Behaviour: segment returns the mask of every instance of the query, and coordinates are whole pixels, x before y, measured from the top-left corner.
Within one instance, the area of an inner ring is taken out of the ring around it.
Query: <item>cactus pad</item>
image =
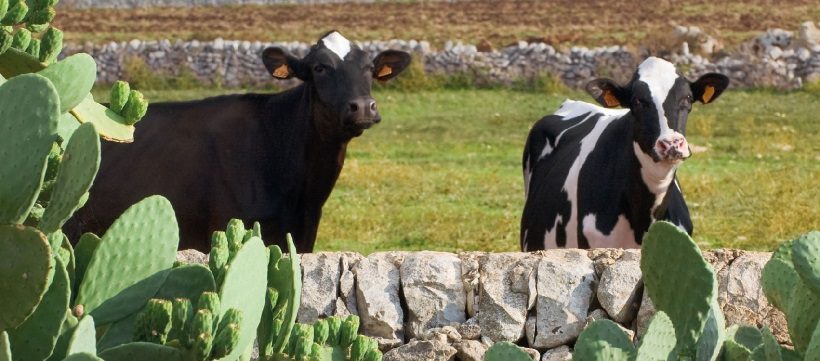
[[[66,310],[69,304],[70,290],[68,275],[61,260],[56,257],[54,275],[51,284],[36,309],[26,321],[14,329],[8,331],[10,341],[15,353],[15,359],[27,359],[42,360],[47,358],[52,352],[58,338],[60,329],[66,316]]]
[[[642,246],[641,268],[646,289],[657,310],[666,312],[675,327],[678,344],[677,351],[683,357],[694,357],[696,353],[696,341],[700,338],[708,319],[716,288],[714,272],[711,267],[703,258],[697,246],[687,234],[669,222],[654,222],[644,238]],[[680,290],[687,290],[687,297],[681,297]],[[688,272],[679,272],[684,268]]]
[[[56,135],[57,120],[59,119],[59,98],[54,87],[48,79],[35,74],[27,74],[12,78],[0,86],[0,159],[3,159],[3,165],[0,169],[0,212],[0,223],[22,223],[27,217],[39,194],[42,184],[48,155]]]
[[[12,356],[10,347],[10,343],[6,332],[0,332],[0,361],[12,361]]]
[[[798,283],[793,293],[789,308],[785,312],[789,331],[795,350],[801,353],[805,353],[811,340],[812,335],[818,323],[820,323],[820,296],[809,290],[809,288],[802,283]]]
[[[669,359],[676,345],[675,331],[672,322],[666,314],[662,311],[658,311],[653,317],[646,332],[641,341],[640,345],[637,350],[637,358],[651,360],[665,360]]]
[[[96,63],[90,55],[83,53],[79,53],[68,57],[38,72],[41,75],[49,79],[54,85],[60,96],[60,113],[64,113],[78,106],[88,95],[96,79],[96,74],[97,68]]]
[[[76,353],[86,352],[94,354],[97,354],[96,343],[96,337],[95,324],[92,316],[86,314],[78,323],[70,339],[67,351],[68,355]]]
[[[125,119],[120,115],[108,108],[94,101],[93,96],[89,95],[84,99],[75,107],[71,110],[71,114],[81,123],[93,123],[103,139],[111,141],[129,143],[133,141],[134,130],[134,126],[125,124]]]
[[[281,352],[286,344],[292,328],[295,323],[297,311],[301,303],[302,279],[301,269],[298,255],[294,246],[292,236],[288,233],[286,237],[288,245],[289,259],[281,258],[281,252],[277,246],[272,246],[270,253],[271,257],[268,272],[268,280],[269,286],[276,288],[279,292],[279,304],[287,304],[283,318],[283,325],[273,345],[273,352]]]
[[[183,361],[183,352],[175,348],[152,343],[138,342],[133,342],[108,349],[99,353],[99,356],[106,361],[127,361],[140,360]]]
[[[533,359],[524,350],[512,343],[505,341],[494,343],[487,351],[484,356],[484,360],[489,361],[529,361]]]
[[[626,361],[632,358],[635,351],[629,339],[616,323],[604,319],[596,321],[591,324],[580,334],[575,346],[575,350],[573,356],[573,360],[621,360]]]
[[[818,322],[816,327],[814,331],[810,342],[806,350],[806,361],[820,361],[820,322]]]
[[[761,283],[763,287],[763,291],[767,298],[774,306],[782,311],[787,311],[794,290],[800,282],[799,276],[794,268],[792,261],[792,249],[793,241],[789,241],[781,244],[764,267],[761,276]]]
[[[100,144],[99,137],[92,124],[84,124],[75,131],[66,148],[58,173],[51,198],[39,226],[43,232],[50,233],[60,229],[65,222],[78,209],[80,200],[89,190],[100,165]]]
[[[79,288],[76,304],[83,304],[86,312],[94,314],[96,308],[108,299],[143,280],[170,268],[174,263],[179,240],[179,233],[176,219],[169,201],[161,196],[151,196],[128,208],[112,225],[103,237],[86,269],[84,278]],[[147,300],[153,296],[164,281],[164,277],[156,277],[150,282],[143,282],[141,292],[134,296],[133,302],[123,302],[120,315],[124,316],[134,312],[143,306]],[[105,322],[95,315],[95,319],[101,324]]]
[[[0,226],[0,247],[3,251],[5,260],[0,263],[0,295],[0,310],[0,332],[14,328],[21,324],[31,315],[46,292],[54,272],[54,257],[44,235],[35,229],[21,226]]]
[[[792,251],[792,258],[795,269],[801,278],[804,284],[810,288],[816,295],[820,296],[820,231],[814,231],[798,238],[794,241]]]
[[[91,353],[84,352],[82,353],[78,353],[70,355],[63,360],[64,361],[105,361]]]
[[[242,312],[243,320],[239,326],[240,330],[240,335],[238,344],[226,359],[230,360],[238,357],[253,342],[256,331],[264,307],[267,285],[267,281],[265,277],[268,261],[267,253],[261,239],[257,238],[252,238],[239,250],[229,266],[219,293],[223,310],[235,308]]]

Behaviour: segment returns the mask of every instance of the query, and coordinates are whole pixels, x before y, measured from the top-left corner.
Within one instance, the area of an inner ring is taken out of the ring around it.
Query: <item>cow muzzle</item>
[[[654,150],[657,156],[656,161],[681,161],[691,156],[691,154],[688,143],[683,135],[677,133],[660,139],[659,139],[654,146]]]
[[[360,129],[367,129],[380,122],[381,118],[378,111],[375,99],[369,96],[363,96],[354,99],[348,103],[345,117],[350,124]]]

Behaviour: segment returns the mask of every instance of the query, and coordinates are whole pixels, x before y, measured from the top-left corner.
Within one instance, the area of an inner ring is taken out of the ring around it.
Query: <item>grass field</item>
[[[472,250],[505,251],[518,250],[518,222],[524,199],[520,163],[521,150],[531,123],[554,110],[565,97],[588,99],[585,95],[568,91],[557,94],[499,89],[481,90],[442,90],[405,92],[380,88],[375,92],[385,121],[352,141],[342,175],[326,206],[319,232],[318,250],[344,250],[368,253],[380,250]],[[706,248],[727,247],[769,251],[780,241],[820,227],[820,123],[817,116],[820,92],[804,91],[785,93],[760,90],[756,91],[728,91],[712,105],[697,105],[690,118],[687,139],[700,150],[682,166],[678,176],[694,218],[696,240]],[[189,90],[181,91],[145,91],[151,101],[191,99],[228,92],[224,90]]]
[[[325,31],[336,28],[352,40],[380,40],[393,38],[427,40],[438,46],[448,40],[462,40],[473,44],[485,38],[498,47],[529,38],[541,38],[553,44],[600,45],[648,45],[671,32],[674,25],[699,26],[731,47],[761,31],[775,27],[794,30],[804,21],[820,19],[820,8],[814,0],[787,0],[774,2],[770,0],[691,0],[684,2],[665,0],[648,2],[641,0],[604,1],[590,0],[475,0],[471,1],[406,1],[296,5],[207,7],[167,9],[153,8],[130,10],[105,9],[89,10],[75,10],[61,9],[55,21],[56,25],[65,31],[67,40],[79,42],[142,39],[187,39],[210,40],[215,38],[268,41],[314,41]]]

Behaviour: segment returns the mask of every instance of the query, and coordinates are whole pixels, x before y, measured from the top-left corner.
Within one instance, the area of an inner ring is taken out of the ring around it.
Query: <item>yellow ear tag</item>
[[[276,68],[272,74],[273,77],[280,78],[287,78],[289,75],[288,65],[284,64]]]
[[[607,107],[616,107],[620,105],[620,103],[616,97],[609,91],[604,91],[603,94],[603,98],[605,103]]]
[[[390,66],[386,65],[384,65],[379,71],[377,78],[381,78],[389,75],[392,74],[392,69]]]
[[[715,88],[710,85],[706,85],[708,86],[705,86],[702,98],[703,103],[709,103],[713,97],[715,92]]]

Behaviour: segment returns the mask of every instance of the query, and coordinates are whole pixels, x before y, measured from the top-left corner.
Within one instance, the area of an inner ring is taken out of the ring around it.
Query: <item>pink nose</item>
[[[685,138],[681,135],[674,135],[657,141],[655,146],[655,150],[659,156],[664,159],[681,159],[688,156],[688,144]]]

